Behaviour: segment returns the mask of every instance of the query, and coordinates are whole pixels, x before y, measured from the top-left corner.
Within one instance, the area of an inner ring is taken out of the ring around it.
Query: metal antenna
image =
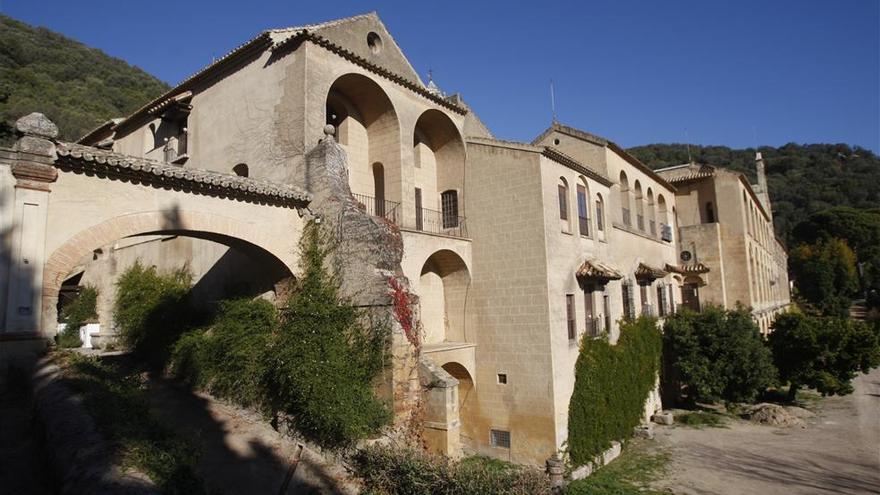
[[[693,159],[692,158],[689,143],[688,129],[685,129],[685,141],[688,157],[688,161],[689,163],[693,163]]]
[[[553,81],[554,80],[550,79],[550,95],[551,99],[552,121],[553,123],[557,123],[557,117],[555,97],[554,86]]]

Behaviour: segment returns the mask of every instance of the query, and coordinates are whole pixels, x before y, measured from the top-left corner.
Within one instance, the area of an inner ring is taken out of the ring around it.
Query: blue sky
[[[376,10],[423,79],[430,68],[443,91],[460,93],[499,138],[528,141],[551,122],[549,80],[554,79],[559,121],[611,138],[626,147],[657,142],[689,142],[746,147],[761,144],[843,142],[880,151],[880,3],[876,0],[804,1],[799,0],[538,2],[443,1],[401,2],[203,1],[199,0],[134,2],[121,1],[0,0],[0,11],[28,23],[48,27],[125,60],[172,84],[177,82],[264,29],[316,22]]]

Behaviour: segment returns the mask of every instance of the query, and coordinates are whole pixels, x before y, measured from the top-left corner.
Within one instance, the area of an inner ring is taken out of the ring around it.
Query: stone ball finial
[[[336,131],[335,127],[331,124],[328,124],[324,126],[323,131],[326,136],[334,137]]]
[[[15,125],[17,131],[22,134],[26,135],[51,139],[57,137],[58,133],[58,128],[53,122],[44,115],[38,112],[34,112],[18,119]]]

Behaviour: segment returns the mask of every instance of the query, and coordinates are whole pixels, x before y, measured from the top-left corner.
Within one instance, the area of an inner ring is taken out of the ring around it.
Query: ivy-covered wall
[[[605,339],[584,339],[576,365],[576,380],[569,406],[568,445],[571,462],[576,466],[592,461],[596,456],[611,446],[611,441],[627,438],[641,421],[645,402],[655,385],[661,359],[662,345],[661,333],[656,324],[656,320],[642,317],[634,321],[623,324],[617,345],[612,345]]]

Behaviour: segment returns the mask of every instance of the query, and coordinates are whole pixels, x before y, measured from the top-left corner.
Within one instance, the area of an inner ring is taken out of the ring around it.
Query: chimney
[[[756,161],[757,185],[754,189],[764,208],[771,216],[771,223],[772,221],[772,215],[769,197],[769,193],[766,176],[765,164],[761,153],[757,151],[755,161]]]

